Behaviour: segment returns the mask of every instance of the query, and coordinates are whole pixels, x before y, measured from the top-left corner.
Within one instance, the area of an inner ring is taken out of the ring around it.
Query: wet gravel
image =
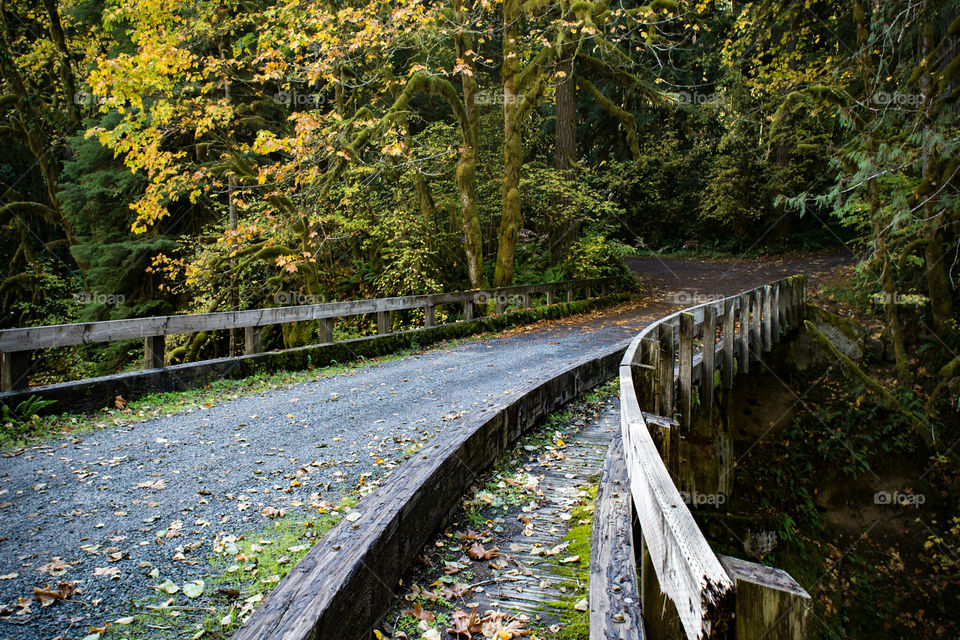
[[[80,592],[69,601],[42,608],[35,599],[29,615],[0,616],[0,638],[77,638],[87,635],[89,627],[133,613],[133,601],[153,593],[153,585],[167,577],[177,584],[205,576],[216,535],[241,533],[266,525],[265,507],[304,512],[320,499],[335,503],[369,474],[368,482],[384,475],[406,449],[446,428],[455,428],[461,415],[479,410],[530,383],[550,376],[570,363],[635,334],[642,326],[669,310],[670,292],[683,288],[683,280],[666,281],[655,270],[665,266],[676,274],[692,263],[644,259],[632,267],[659,280],[657,300],[629,304],[588,315],[521,328],[506,335],[366,366],[330,377],[142,423],[101,430],[32,447],[0,460],[0,606],[16,611],[18,598],[31,595],[33,588],[62,581],[76,582]],[[804,266],[792,263],[755,268],[749,264],[710,263],[696,266],[698,278],[685,281],[701,292],[709,291],[710,271],[725,285],[729,273],[739,274],[737,289],[748,288]],[[153,566],[159,570],[160,580],[145,575]]]

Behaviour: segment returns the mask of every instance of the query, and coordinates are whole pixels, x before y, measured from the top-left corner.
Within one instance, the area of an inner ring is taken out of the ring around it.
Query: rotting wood
[[[645,637],[640,605],[641,600],[633,542],[631,502],[628,477],[623,454],[622,436],[617,433],[610,444],[599,482],[595,506],[591,542],[589,606],[590,640],[641,640]]]

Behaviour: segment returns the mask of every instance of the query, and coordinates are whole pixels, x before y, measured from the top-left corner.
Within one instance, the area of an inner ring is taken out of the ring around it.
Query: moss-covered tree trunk
[[[502,73],[504,130],[502,200],[501,220],[499,229],[494,281],[494,287],[509,286],[513,281],[515,249],[522,223],[519,188],[522,147],[521,116],[520,101],[524,98],[519,91],[520,71],[516,38],[521,13],[519,0],[505,0],[503,6],[504,29],[503,34],[503,56]]]
[[[472,40],[465,29],[455,42],[458,57],[463,59],[470,71],[461,75],[465,118],[461,123],[462,135],[462,144],[456,174],[456,181],[459,199],[463,237],[463,245],[471,288],[478,289],[489,287],[484,268],[482,235],[478,209],[478,200],[476,190],[476,175],[477,147],[479,135],[479,124],[476,102],[478,88],[474,73],[475,63]],[[454,9],[459,22],[463,25],[462,8],[460,0],[454,0]]]

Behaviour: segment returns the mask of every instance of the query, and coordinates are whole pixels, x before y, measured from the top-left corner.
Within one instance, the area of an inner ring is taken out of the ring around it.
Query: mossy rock
[[[830,312],[820,307],[808,304],[805,311],[805,317],[836,346],[839,351],[858,364],[864,360],[868,352],[868,347],[872,347],[867,330],[856,322],[850,319]],[[812,338],[809,332],[801,330],[797,332],[794,338],[788,345],[788,361],[798,370],[802,372],[827,368],[836,361],[833,355],[822,345]]]

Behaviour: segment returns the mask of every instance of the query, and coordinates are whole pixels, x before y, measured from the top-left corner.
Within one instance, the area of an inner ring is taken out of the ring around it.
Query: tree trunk
[[[935,332],[946,335],[953,317],[951,292],[946,268],[943,235],[941,227],[944,213],[934,214],[934,204],[932,196],[924,195],[923,205],[925,224],[924,234],[926,241],[924,252],[926,281]],[[930,144],[932,133],[930,123],[932,118],[931,73],[927,65],[920,79],[921,93],[926,96],[923,114],[924,124],[922,154],[922,179],[928,184],[932,184],[935,180],[933,164],[934,160]],[[920,54],[922,61],[935,45],[932,23],[928,22],[923,34]]]
[[[503,84],[504,148],[504,170],[502,186],[502,209],[495,269],[494,287],[509,286],[513,281],[515,249],[522,223],[519,188],[522,142],[519,102],[522,98],[518,91],[519,71],[518,53],[516,41],[520,14],[520,0],[504,0],[503,64],[502,68]]]
[[[482,234],[477,204],[476,174],[477,149],[479,134],[479,118],[476,107],[477,82],[473,73],[475,66],[472,40],[465,29],[456,40],[457,54],[471,70],[471,74],[462,74],[463,101],[466,120],[462,137],[462,145],[456,173],[456,181],[459,197],[464,250],[471,289],[487,289],[488,283],[484,268]],[[459,0],[454,0],[454,8],[459,19],[461,15],[461,4]]]
[[[568,176],[577,154],[576,139],[576,106],[577,96],[574,75],[573,52],[570,46],[564,48],[563,59],[557,67],[565,74],[556,89],[555,115],[556,129],[554,168],[562,179]],[[569,198],[559,196],[553,204],[556,222],[550,232],[550,247],[552,263],[556,264],[562,261],[570,247],[576,240],[579,233],[579,220],[574,216],[570,216],[566,210],[569,206]]]
[[[43,4],[47,13],[49,24],[49,32],[53,43],[59,55],[60,75],[65,93],[66,107],[74,125],[79,126],[81,122],[80,112],[76,100],[77,91],[73,67],[73,59],[67,46],[55,0],[43,0]]]

